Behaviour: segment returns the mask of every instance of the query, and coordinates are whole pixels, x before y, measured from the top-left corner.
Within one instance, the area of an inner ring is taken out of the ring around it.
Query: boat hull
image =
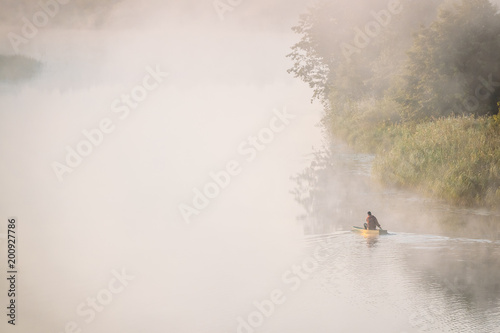
[[[352,229],[353,232],[359,233],[365,235],[386,235],[388,234],[387,230],[378,229],[376,230],[368,230],[361,227],[359,227],[353,226]]]

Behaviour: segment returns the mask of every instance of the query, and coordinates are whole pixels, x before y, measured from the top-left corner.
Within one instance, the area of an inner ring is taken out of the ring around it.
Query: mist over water
[[[2,318],[2,331],[36,332],[223,332],[360,332],[373,327],[378,332],[460,331],[490,332],[499,327],[498,304],[498,248],[497,237],[457,235],[448,229],[409,228],[408,218],[417,213],[396,207],[404,193],[378,187],[369,178],[372,156],[355,154],[338,145],[326,190],[319,198],[326,204],[297,222],[304,209],[290,192],[298,186],[291,177],[308,169],[323,141],[318,125],[323,113],[320,103],[310,103],[311,88],[285,72],[291,65],[285,56],[297,39],[290,29],[308,2],[242,2],[220,20],[211,2],[189,2],[175,3],[122,1],[105,10],[105,15],[73,21],[68,8],[25,44],[20,52],[43,63],[39,74],[21,83],[0,82],[0,162],[2,220],[15,215],[18,221],[18,316],[15,329]],[[87,139],[83,131],[103,130],[102,119],[109,119],[113,127],[81,162],[59,180],[52,163],[66,163],[67,151]],[[181,203],[192,206],[196,193],[214,180],[212,175],[227,172],[230,161],[236,161],[240,172],[231,176],[226,186],[186,222],[179,209]],[[380,213],[381,224],[396,234],[387,238],[367,239],[344,231],[361,223],[367,208]],[[155,88],[127,113],[114,111],[113,103],[134,90],[152,72],[161,73]],[[265,127],[273,131],[272,138],[249,153],[240,153]],[[4,32],[20,30],[20,13],[9,7],[11,14],[0,29]],[[4,38],[0,44],[0,54],[13,54],[10,42]],[[2,274],[6,272],[6,239],[1,239]],[[273,130],[278,114],[289,113],[289,121],[280,123],[280,131]],[[3,302],[8,285],[2,275],[0,298]],[[419,222],[439,214],[434,212],[420,215]],[[37,8],[27,7],[23,15],[29,16]],[[415,211],[429,207],[418,202]],[[279,300],[269,310],[269,299]],[[2,223],[0,234],[8,233]]]
[[[200,16],[184,8],[182,13],[151,4],[145,8],[128,2],[109,14],[116,18],[100,29],[68,29],[46,28],[25,46],[29,53],[44,64],[41,73],[29,82],[14,85],[2,84],[2,204],[4,215],[18,217],[20,282],[18,330],[27,331],[64,331],[67,323],[73,321],[84,331],[95,332],[118,330],[125,332],[150,331],[209,332],[235,329],[237,316],[268,286],[269,273],[281,268],[283,258],[293,258],[293,252],[275,247],[300,237],[300,228],[294,220],[299,209],[288,192],[292,187],[289,177],[305,165],[303,156],[321,139],[316,125],[320,116],[320,107],[309,103],[310,89],[288,75],[285,56],[295,39],[288,27],[260,29],[233,21],[220,22],[210,5]],[[194,190],[211,181],[210,172],[222,172],[230,160],[239,161],[241,173],[232,178],[229,185],[187,224],[178,210],[179,203],[192,204]],[[64,164],[68,146],[74,149],[85,137],[82,132],[96,129],[104,118],[111,118],[114,128],[71,173],[65,173],[61,183],[50,165],[55,161]],[[143,82],[148,67],[169,75],[126,117],[112,111],[112,102]],[[237,150],[240,144],[269,125],[270,120],[285,109],[295,118],[249,162]],[[95,298],[121,268],[134,278],[94,319],[87,311],[92,307],[77,308],[90,297]],[[3,319],[1,326],[10,329]]]

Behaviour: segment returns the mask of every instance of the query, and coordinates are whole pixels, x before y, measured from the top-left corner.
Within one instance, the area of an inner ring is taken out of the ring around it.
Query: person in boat
[[[366,223],[364,224],[365,228],[365,229],[372,230],[376,230],[377,225],[381,230],[382,228],[377,219],[369,210],[367,213],[368,215],[366,219]]]

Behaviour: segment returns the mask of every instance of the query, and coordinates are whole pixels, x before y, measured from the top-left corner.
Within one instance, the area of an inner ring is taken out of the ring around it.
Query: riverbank
[[[479,0],[471,2],[422,0],[417,2],[405,1],[397,11],[382,2],[359,3],[360,8],[346,10],[339,15],[338,7],[327,1],[308,10],[293,29],[301,38],[288,56],[294,63],[288,71],[314,88],[313,98],[321,100],[327,108],[323,122],[326,132],[345,141],[355,150],[376,155],[372,174],[384,183],[401,187],[460,206],[497,208],[500,198],[500,123],[498,119],[500,95],[500,61],[496,55],[500,52],[499,26],[500,12],[497,6],[488,0]],[[395,14],[386,26],[367,13]],[[367,30],[369,26],[379,26],[377,32]]]
[[[425,121],[400,123],[380,120],[375,122],[359,116],[359,112],[356,117],[328,115],[324,120],[323,124],[332,135],[345,141],[357,151],[372,153],[376,155],[373,168],[373,176],[383,183],[404,188],[463,207],[482,207],[497,209],[500,198],[500,122],[498,117],[480,117],[466,116],[441,118]]]

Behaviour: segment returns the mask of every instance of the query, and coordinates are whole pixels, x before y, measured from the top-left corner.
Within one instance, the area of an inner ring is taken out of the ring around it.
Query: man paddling
[[[372,215],[370,211],[368,211],[365,225],[365,229],[372,230],[376,230],[377,225],[380,229],[382,229],[382,228],[377,219],[374,215]]]

